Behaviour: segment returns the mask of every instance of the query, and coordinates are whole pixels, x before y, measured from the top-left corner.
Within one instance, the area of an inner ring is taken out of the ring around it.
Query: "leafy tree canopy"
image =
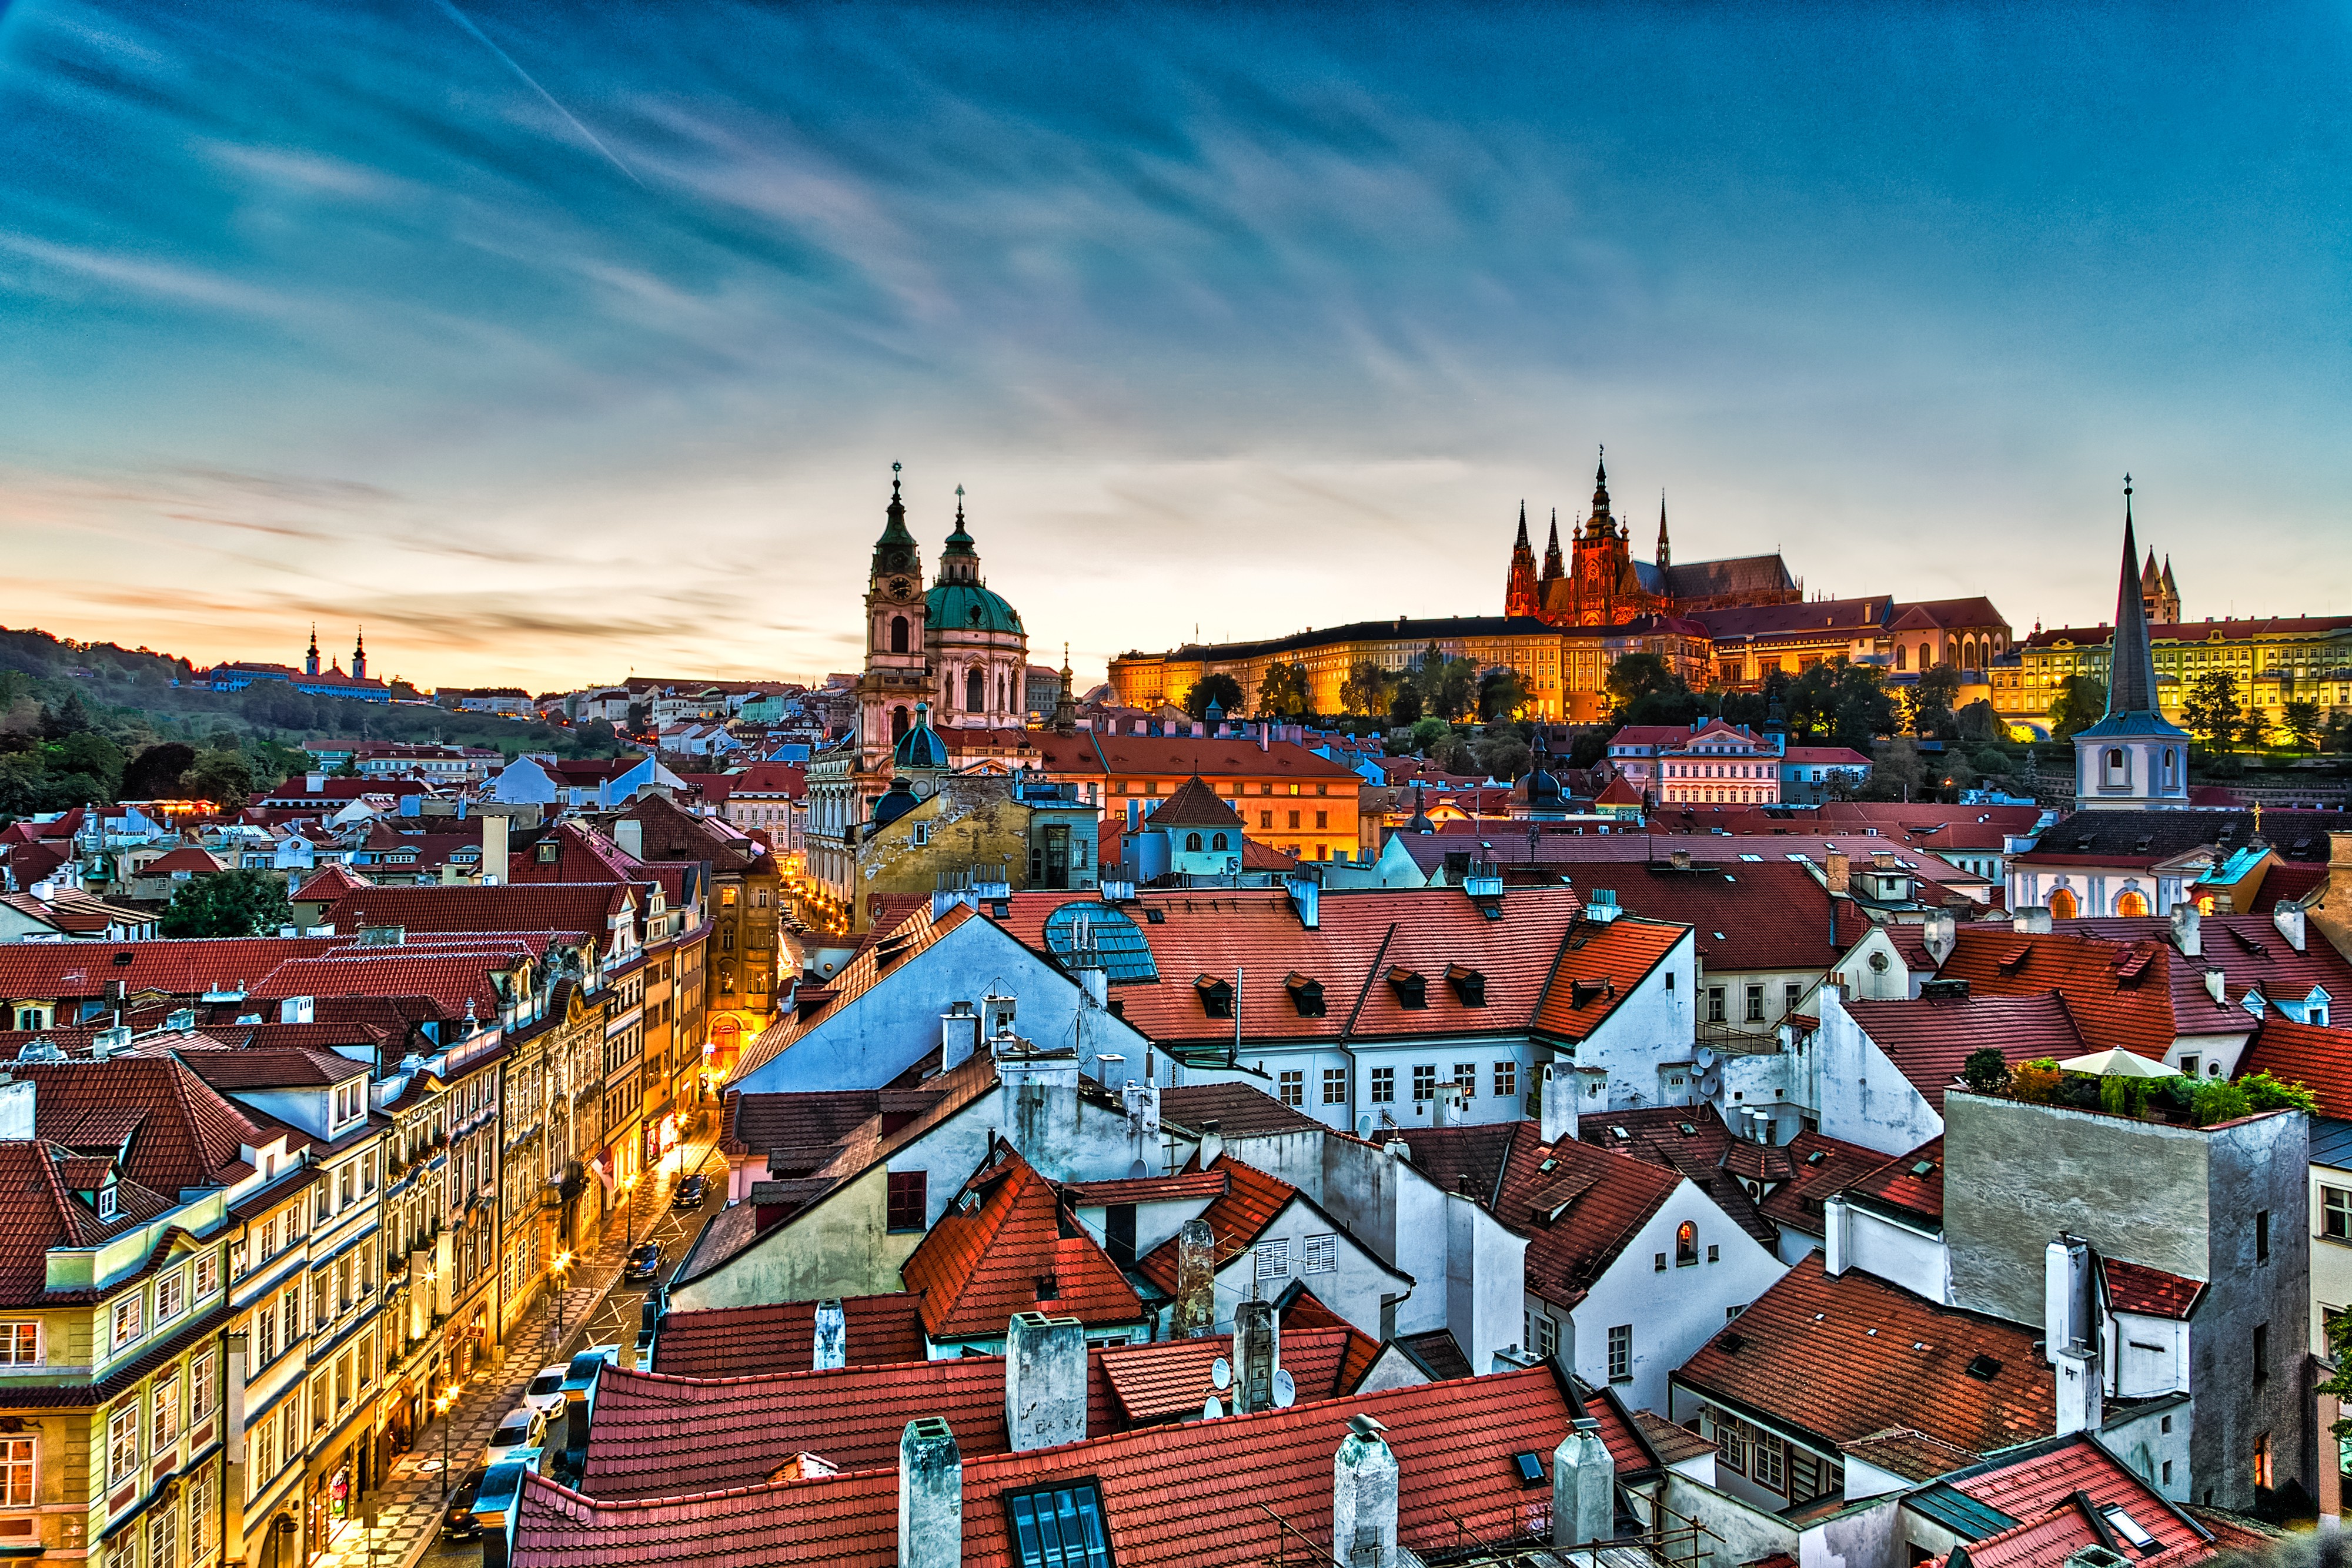
[[[158,929],[164,937],[247,936],[273,932],[294,921],[282,882],[257,869],[241,868],[194,878],[178,889],[159,920]]]

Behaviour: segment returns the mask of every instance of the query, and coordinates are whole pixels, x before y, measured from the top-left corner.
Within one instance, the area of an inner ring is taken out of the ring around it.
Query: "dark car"
[[[452,1540],[478,1540],[482,1532],[482,1527],[473,1511],[487,1469],[478,1466],[468,1473],[450,1497],[442,1527],[443,1533]]]
[[[673,1195],[672,1207],[676,1209],[687,1209],[698,1208],[707,1198],[709,1185],[704,1176],[697,1174],[689,1176],[680,1182]]]
[[[661,1261],[660,1248],[656,1242],[648,1241],[638,1246],[628,1253],[621,1277],[623,1282],[629,1284],[649,1284],[655,1281]]]

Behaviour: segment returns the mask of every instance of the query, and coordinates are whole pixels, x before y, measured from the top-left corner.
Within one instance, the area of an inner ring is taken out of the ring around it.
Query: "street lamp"
[[[626,1236],[626,1246],[633,1249],[634,1246],[634,1191],[638,1180],[635,1176],[624,1182],[625,1209],[625,1221]]]
[[[556,1335],[555,1343],[560,1349],[563,1334],[564,1277],[574,1258],[569,1250],[558,1253],[551,1265],[556,1276],[555,1321]]]
[[[455,1402],[456,1396],[454,1390],[445,1392],[436,1398],[436,1412],[442,1419],[444,1440],[444,1461],[440,1477],[441,1496],[446,1500],[449,1490],[449,1471],[451,1461],[451,1441],[448,1414]]]

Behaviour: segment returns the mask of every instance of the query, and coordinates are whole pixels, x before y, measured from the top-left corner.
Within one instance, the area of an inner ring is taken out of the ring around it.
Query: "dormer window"
[[[1387,977],[1399,1005],[1406,1009],[1421,1009],[1426,1008],[1426,977],[1400,965],[1390,967]]]
[[[116,1217],[118,1212],[117,1191],[113,1182],[110,1181],[96,1191],[93,1198],[97,1216],[102,1219],[110,1219]]]
[[[1286,977],[1285,987],[1300,1018],[1326,1016],[1325,988],[1319,981],[1295,971]]]
[[[1234,994],[1232,985],[1227,981],[1203,973],[1196,977],[1195,988],[1202,1006],[1205,1016],[1212,1019],[1230,1019],[1234,1017]]]
[[[1485,977],[1481,971],[1458,964],[1449,966],[1444,977],[1462,1005],[1469,1007],[1484,1007],[1486,1003]]]

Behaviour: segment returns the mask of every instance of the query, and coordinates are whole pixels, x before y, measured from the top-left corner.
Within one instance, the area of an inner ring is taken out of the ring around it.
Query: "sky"
[[[331,655],[364,623],[374,674],[547,689],[640,674],[806,678],[856,666],[867,558],[899,462],[913,528],[934,558],[962,485],[989,583],[1021,610],[1041,664],[1067,643],[1083,684],[1116,652],[1376,618],[1498,612],[1517,508],[1581,517],[1604,444],[1613,499],[1646,549],[1663,492],[1677,559],[1781,549],[1811,594],[1990,595],[2017,630],[2111,618],[2126,471],[2144,542],[2170,556],[2190,615],[2352,612],[2352,7],[2333,5],[919,6],[15,0],[0,16],[0,623],[213,658],[298,661],[312,621]]]

